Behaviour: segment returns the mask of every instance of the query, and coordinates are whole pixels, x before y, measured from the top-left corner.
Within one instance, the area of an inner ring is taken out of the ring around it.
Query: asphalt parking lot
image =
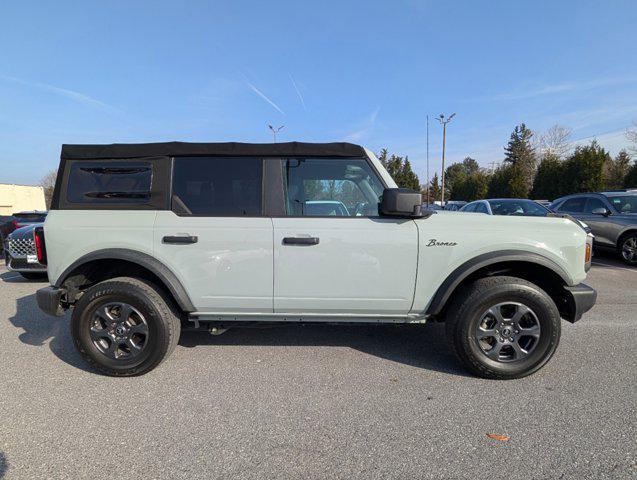
[[[563,323],[562,341],[555,356],[543,370],[528,378],[508,382],[488,381],[467,376],[445,346],[442,325],[388,327],[348,326],[297,326],[227,331],[222,337],[198,333],[184,334],[176,351],[160,368],[140,378],[117,379],[101,376],[87,369],[72,347],[67,318],[54,319],[38,312],[33,292],[44,283],[30,282],[0,267],[0,478],[323,478],[509,478],[635,478],[637,474],[637,269],[626,268],[611,255],[597,256],[587,282],[599,291],[598,305],[577,325]],[[487,434],[506,435],[509,441],[490,439]]]

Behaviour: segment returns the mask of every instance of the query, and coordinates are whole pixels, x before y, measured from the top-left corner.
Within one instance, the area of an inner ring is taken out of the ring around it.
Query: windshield
[[[615,208],[619,212],[623,214],[633,214],[637,213],[637,195],[626,195],[622,196],[612,196],[608,197],[610,202]]]
[[[531,216],[545,216],[550,212],[548,209],[533,201],[527,200],[493,200],[489,202],[494,215],[508,215]]]

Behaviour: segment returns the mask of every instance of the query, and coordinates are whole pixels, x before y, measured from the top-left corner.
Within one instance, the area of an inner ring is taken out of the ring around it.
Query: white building
[[[17,212],[39,210],[46,210],[46,205],[43,187],[39,186],[18,185],[10,184],[0,184],[0,215],[10,215]]]

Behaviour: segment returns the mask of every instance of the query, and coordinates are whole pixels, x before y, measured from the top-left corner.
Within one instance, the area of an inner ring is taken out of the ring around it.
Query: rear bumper
[[[50,286],[37,290],[36,295],[36,300],[39,308],[46,313],[53,316],[60,316],[64,315],[64,309],[61,304],[61,301],[64,290]]]
[[[566,291],[566,297],[568,305],[568,314],[566,317],[567,320],[573,323],[581,319],[582,315],[593,307],[597,298],[597,291],[585,284],[579,284],[574,286],[568,286],[564,287]]]

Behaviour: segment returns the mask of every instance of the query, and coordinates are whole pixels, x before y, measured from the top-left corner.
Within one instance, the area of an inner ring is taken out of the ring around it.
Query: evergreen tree
[[[518,198],[527,198],[531,189],[536,168],[536,159],[535,150],[532,144],[533,132],[523,123],[515,127],[505,148],[505,162],[511,168],[505,172],[508,176],[507,189],[503,190],[507,197]]]
[[[387,149],[382,149],[378,157],[380,161],[399,187],[413,189],[420,192],[420,182],[417,176],[412,169],[408,157],[402,157],[394,155],[389,156]]]
[[[520,125],[516,126],[514,130],[511,134],[510,139],[505,149],[505,161],[514,165],[521,161],[535,161],[535,151],[532,145],[531,140],[534,134],[531,130],[527,128],[525,124],[521,123]]]
[[[507,198],[511,197],[509,183],[513,176],[514,170],[514,166],[510,164],[504,164],[496,168],[490,179],[488,189],[488,198]]]
[[[441,196],[441,188],[438,176],[436,172],[430,182],[429,189],[430,203],[432,203],[439,200]]]
[[[564,191],[562,183],[564,168],[563,164],[556,154],[547,154],[538,167],[534,180],[533,186],[530,195],[531,198],[553,200],[568,193]]]
[[[624,180],[624,184],[625,188],[637,188],[637,159],[630,167],[626,176]]]
[[[605,166],[605,179],[606,189],[611,190],[616,189],[620,189],[624,187],[624,181],[630,168],[630,156],[626,150],[621,150],[617,156],[609,161]]]
[[[612,161],[610,156],[595,140],[590,145],[576,147],[575,151],[564,163],[563,184],[565,193],[575,193],[599,191],[604,189],[604,169],[606,164]]]

